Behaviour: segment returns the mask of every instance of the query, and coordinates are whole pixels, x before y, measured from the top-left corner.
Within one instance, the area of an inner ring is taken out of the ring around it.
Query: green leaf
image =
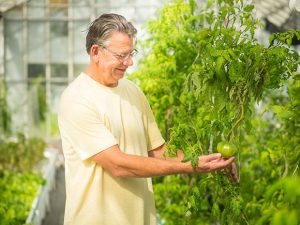
[[[244,11],[247,12],[252,12],[253,8],[254,10],[254,5],[248,5],[244,7]]]
[[[291,112],[287,110],[284,106],[274,105],[273,104],[272,109],[277,116],[283,119],[287,119],[291,117],[292,116]]]
[[[215,67],[217,77],[218,79],[223,80],[225,79],[225,74],[224,70],[225,58],[224,58],[221,56],[220,55],[217,59],[216,64],[216,69]]]

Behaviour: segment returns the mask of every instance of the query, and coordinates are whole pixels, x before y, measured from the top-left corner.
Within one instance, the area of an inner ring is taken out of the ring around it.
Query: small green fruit
[[[237,152],[237,147],[233,144],[229,142],[225,141],[224,141],[217,143],[217,151],[222,154],[223,159],[224,158],[228,158],[236,154]]]

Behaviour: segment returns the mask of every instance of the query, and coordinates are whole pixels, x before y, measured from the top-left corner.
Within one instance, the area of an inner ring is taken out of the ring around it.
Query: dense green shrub
[[[23,134],[19,133],[16,138],[12,138],[5,140],[0,140],[0,215],[0,225],[15,225],[24,224],[28,216],[35,197],[37,196],[39,189],[45,182],[42,176],[41,172],[37,172],[43,157],[45,147],[45,143],[43,140],[36,138],[26,138]]]
[[[7,102],[6,98],[7,92],[6,86],[4,80],[0,74],[0,138],[5,134],[9,134],[11,130],[11,118],[10,113]]]
[[[41,175],[37,174],[33,172],[27,172],[19,173],[21,172],[4,171],[0,176],[0,225],[16,225],[25,224],[27,218],[34,200],[38,193],[40,187],[44,184],[44,180]]]
[[[162,10],[159,18],[149,23],[149,38],[142,46],[146,56],[141,60],[139,70],[130,77],[139,83],[149,100],[172,155],[172,149],[180,148],[184,151],[186,158],[196,164],[199,155],[215,152],[217,143],[222,140],[232,141],[240,148],[236,160],[240,173],[240,183],[234,184],[221,172],[203,175],[177,176],[155,179],[155,196],[160,217],[167,224],[299,224],[300,204],[299,195],[295,193],[295,199],[291,199],[291,190],[299,191],[299,97],[299,75],[295,74],[299,61],[299,55],[289,47],[291,40],[294,36],[300,37],[300,31],[291,31],[281,34],[275,34],[270,37],[270,46],[262,46],[253,35],[259,23],[252,15],[253,6],[239,0],[209,1],[205,4],[182,0],[169,1]],[[257,104],[267,106],[262,114],[257,112]],[[279,93],[280,88],[288,87],[288,95]],[[273,91],[280,94],[274,96]],[[290,79],[290,84],[285,83]]]
[[[45,147],[45,143],[42,139],[36,138],[25,138],[24,134],[18,133],[17,138],[13,138],[4,140],[0,140],[0,174],[5,170],[20,172],[26,171],[30,171],[36,168],[44,157],[43,155]]]

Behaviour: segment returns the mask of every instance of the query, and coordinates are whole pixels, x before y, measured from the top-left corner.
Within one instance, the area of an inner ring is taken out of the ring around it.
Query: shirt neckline
[[[87,82],[89,83],[95,87],[107,90],[113,92],[115,92],[119,90],[122,82],[121,81],[122,79],[118,81],[118,85],[114,87],[112,87],[106,86],[98,82],[93,79],[87,74],[83,72],[81,72],[80,76],[82,76],[85,80],[89,81]]]

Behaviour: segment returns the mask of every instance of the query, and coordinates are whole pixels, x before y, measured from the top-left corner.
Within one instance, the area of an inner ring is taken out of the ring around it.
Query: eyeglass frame
[[[105,50],[106,50],[110,53],[118,60],[122,62],[126,61],[127,60],[131,57],[131,58],[135,56],[138,52],[138,50],[137,49],[133,49],[130,53],[125,54],[121,54],[113,51],[109,49],[106,46],[102,45],[98,45],[101,47]]]

